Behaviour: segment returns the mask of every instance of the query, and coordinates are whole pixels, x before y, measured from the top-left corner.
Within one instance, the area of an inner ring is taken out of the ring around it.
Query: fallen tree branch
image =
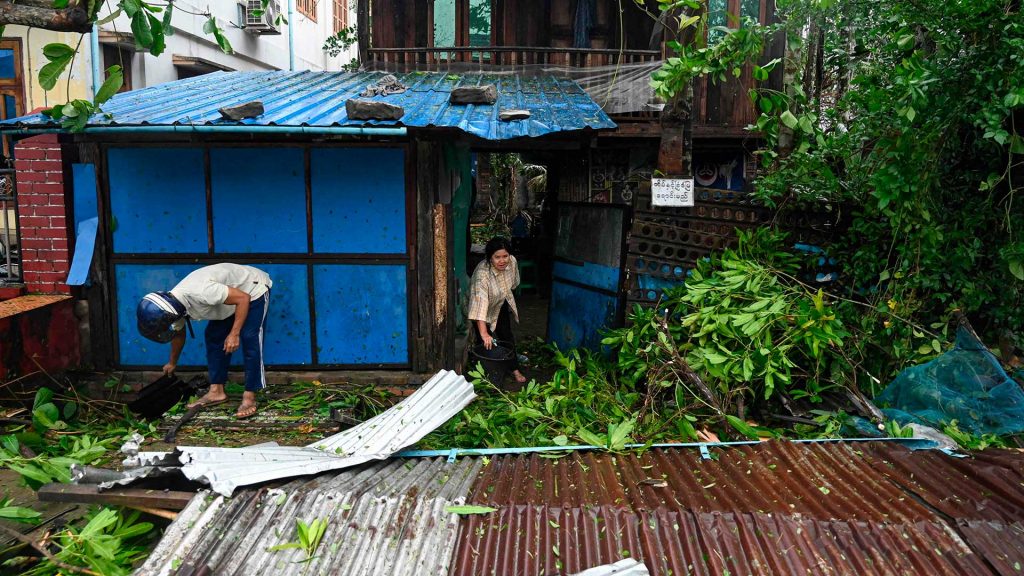
[[[19,25],[61,32],[68,32],[84,34],[90,32],[92,27],[87,10],[77,2],[70,3],[68,7],[63,9],[53,9],[51,0],[49,7],[41,6],[42,2],[24,2],[0,1],[0,25]]]
[[[44,556],[57,567],[65,571],[94,576],[103,576],[98,573],[88,569],[74,566],[65,563],[59,560],[43,546],[39,543],[15,530],[4,525],[0,525],[0,530],[6,533],[17,540],[33,548]]]
[[[716,411],[720,414],[724,414],[720,398],[707,386],[696,372],[692,368],[675,347],[662,344],[663,348],[672,356],[673,360],[680,368],[684,379],[694,386],[704,398],[712,409]],[[667,342],[673,342],[672,337],[668,327],[667,312],[658,324],[658,330],[664,334]]]

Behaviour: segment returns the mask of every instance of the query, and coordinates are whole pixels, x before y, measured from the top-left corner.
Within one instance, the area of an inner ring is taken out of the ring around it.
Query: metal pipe
[[[289,71],[295,71],[295,57],[294,36],[295,0],[288,0],[288,38],[289,60]]]
[[[90,42],[90,56],[92,71],[93,98],[95,99],[102,85],[104,80],[101,73],[99,41],[99,29],[98,25],[94,23],[92,27]]]
[[[84,132],[90,134],[176,133],[239,133],[262,134],[303,134],[336,135],[395,136],[407,136],[407,127],[347,127],[343,126],[325,127],[291,126],[252,126],[230,125],[201,125],[195,126],[173,125],[171,126],[113,126],[87,127]],[[0,126],[0,133],[25,135],[49,133],[63,133],[68,131],[61,128],[27,128],[12,130],[5,130]]]
[[[436,450],[407,450],[396,453],[394,457],[410,458],[447,456],[450,461],[454,461],[458,456],[469,456],[532,453],[589,450],[605,450],[605,447],[589,445],[569,445],[563,446],[488,448],[456,448]],[[827,439],[809,439],[788,440],[793,443],[874,442],[884,442],[906,445],[912,449],[923,449],[935,447],[938,443],[920,438],[888,438],[849,438]],[[758,440],[697,443],[627,444],[624,449],[665,448],[697,448],[704,452],[709,448],[761,444]]]

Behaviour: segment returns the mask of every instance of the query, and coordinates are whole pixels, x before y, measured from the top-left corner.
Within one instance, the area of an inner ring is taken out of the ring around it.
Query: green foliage
[[[88,569],[106,576],[125,576],[131,573],[133,566],[147,555],[150,540],[156,534],[151,523],[138,521],[140,512],[122,512],[109,508],[93,509],[85,518],[85,524],[80,527],[69,526],[50,536],[49,542],[58,549],[53,555],[60,561],[69,565]],[[47,559],[43,558],[34,567],[22,573],[28,576],[43,576],[57,573],[61,570]]]
[[[685,0],[681,1],[659,1],[660,8],[669,21],[673,22],[684,42],[674,40],[667,42],[667,46],[675,55],[667,59],[659,70],[652,74],[651,85],[657,95],[667,100],[683,92],[695,78],[706,76],[717,82],[740,77],[746,64],[760,57],[764,49],[765,41],[778,27],[762,27],[746,19],[739,27],[708,27],[708,11],[701,1]],[[770,71],[779,63],[775,60],[764,65],[752,64],[752,72],[755,80],[766,80]],[[709,43],[709,34],[718,40]]]
[[[70,467],[75,464],[91,464],[96,462],[109,450],[113,439],[97,440],[90,435],[74,436],[61,436],[57,442],[44,445],[50,451],[31,458],[21,455],[20,447],[21,443],[15,435],[0,436],[0,466],[8,468],[20,474],[27,485],[33,489],[38,489],[41,485],[53,482],[70,482],[71,478]]]
[[[357,32],[355,27],[350,26],[342,29],[326,39],[322,48],[332,58],[336,57],[353,45],[358,41]]]
[[[573,350],[566,353],[553,349],[554,358],[559,368],[548,382],[531,381],[518,392],[508,392],[498,389],[488,381],[479,367],[468,374],[481,395],[456,417],[423,440],[420,445],[427,448],[468,447],[547,446],[583,443],[620,450],[634,438],[661,439],[677,435],[673,423],[651,412],[642,393],[617,383],[610,372],[612,366],[606,359],[585,350]]]
[[[304,551],[306,556],[303,562],[307,562],[313,559],[315,553],[321,542],[328,525],[327,520],[317,518],[308,524],[302,520],[296,519],[296,532],[298,540],[274,546],[267,548],[268,552],[274,552],[289,549],[299,549]]]
[[[630,316],[631,326],[611,331],[602,343],[615,348],[622,379],[631,384],[671,388],[678,407],[706,417],[736,414],[740,404],[750,407],[772,400],[780,392],[791,398],[819,402],[824,392],[842,383],[846,364],[839,352],[849,334],[824,291],[813,291],[797,281],[801,260],[781,248],[784,237],[763,229],[753,233],[741,233],[737,250],[729,250],[698,265],[681,289],[669,292],[660,307],[668,316],[638,307]],[[730,420],[731,426],[746,437],[756,436],[751,430]],[[702,390],[687,373],[693,370],[707,385]]]
[[[782,25],[766,27],[748,21],[724,33],[720,42],[706,46],[706,15],[694,2],[660,2],[682,29],[698,40],[671,47],[678,53],[652,79],[663,98],[679,92],[695,78],[707,75],[717,81],[749,65],[757,82],[768,79],[767,67],[757,68],[761,41],[781,30],[786,41],[782,90],[757,85],[748,95],[759,116],[752,127],[768,142],[761,154],[764,171],[755,192],[765,206],[836,211],[847,225],[826,248],[842,269],[842,301],[835,302],[834,313],[854,337],[843,339],[851,386],[873,394],[890,381],[900,370],[939,354],[951,310],[962,310],[987,340],[1024,326],[1024,243],[1020,234],[1024,205],[1017,197],[1024,181],[1024,133],[1024,22],[1019,1],[981,0],[977,2],[845,3],[817,0],[785,0],[777,3]]]
[[[0,519],[15,522],[30,524],[37,524],[40,520],[41,514],[38,512],[29,508],[14,506],[8,497],[0,498]]]
[[[40,69],[38,78],[41,86],[46,90],[52,89],[56,84],[57,80],[73,59],[76,53],[70,46],[60,43],[51,43],[43,47],[43,55],[49,61]]]
[[[445,507],[445,512],[460,515],[479,515],[488,514],[497,511],[497,509],[492,507],[473,505],[453,505]]]
[[[40,388],[37,392],[34,399],[32,410],[32,417],[33,426],[37,432],[44,433],[51,429],[63,430],[67,428],[67,423],[60,419],[60,411],[52,401],[54,394],[53,390],[46,388]],[[72,408],[71,413],[75,412]]]
[[[835,352],[843,346],[843,339],[849,335],[823,291],[814,293],[794,280],[799,271],[798,260],[779,249],[783,237],[771,235],[763,229],[752,235],[740,234],[740,251],[726,250],[721,256],[700,264],[673,301],[677,311],[682,314],[679,335],[686,338],[686,358],[693,368],[709,376],[711,386],[725,393],[732,386],[743,386],[764,400],[770,400],[778,387],[796,399],[806,397],[817,403],[824,391],[836,385],[835,370],[842,368],[842,361]],[[743,255],[743,249],[760,251],[758,259]]]
[[[963,450],[983,450],[990,447],[999,448],[1005,448],[1007,444],[1003,439],[993,434],[985,434],[980,436],[976,436],[967,431],[963,431],[959,428],[957,420],[953,420],[943,427],[942,432],[955,441]]]
[[[884,431],[887,437],[894,438],[910,438],[914,436],[914,430],[909,426],[902,426],[894,420],[886,420],[884,423]]]
[[[101,8],[107,5],[106,0],[88,2],[89,20],[101,25],[110,22],[123,14],[131,20],[131,30],[138,47],[146,50],[153,56],[160,56],[166,50],[166,37],[173,35],[172,21],[174,9],[173,3],[160,5],[138,0],[117,0],[114,9],[108,17],[99,20],[98,15]],[[42,114],[61,122],[62,127],[73,132],[82,132],[93,115],[101,112],[100,106],[116,93],[123,84],[123,73],[120,66],[112,66],[107,71],[107,79],[97,92],[93,101],[77,99],[43,110]],[[75,48],[63,43],[48,43],[42,51],[47,63],[40,69],[38,77],[40,85],[46,91],[53,89],[60,77],[74,60],[81,42]],[[213,37],[218,46],[224,53],[231,54],[233,50],[223,30],[212,13],[198,14],[207,18],[203,27],[203,32]],[[269,0],[263,0],[264,9]],[[58,4],[62,2],[66,4],[65,0],[57,0]]]
[[[922,6],[894,3],[874,7],[845,5],[826,10],[808,9],[801,17],[830,29],[857,22],[852,54],[831,34],[828,45],[848,66],[853,80],[848,90],[817,124],[821,137],[786,160],[761,184],[761,194],[770,199],[818,197],[855,206],[851,227],[830,253],[844,262],[851,286],[867,291],[866,299],[877,306],[896,301],[901,317],[914,319],[919,326],[940,325],[954,308],[971,315],[980,331],[990,334],[1024,325],[1024,256],[1018,223],[1024,222],[1024,208],[1014,200],[1021,187],[1020,161],[1022,92],[1024,85],[1024,25],[1019,4],[996,0],[967,3],[926,2]],[[896,339],[902,350],[884,344],[893,334],[880,334],[879,345],[898,360],[872,370],[885,376],[901,366],[900,358],[916,362],[905,334]],[[815,171],[827,165],[829,186],[814,185]],[[882,324],[874,314],[874,329]]]

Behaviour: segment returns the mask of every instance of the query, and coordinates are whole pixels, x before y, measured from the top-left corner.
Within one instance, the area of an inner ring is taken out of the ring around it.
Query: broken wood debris
[[[181,510],[185,508],[191,499],[195,496],[194,492],[129,488],[103,491],[96,485],[80,484],[51,483],[41,486],[37,493],[38,500],[48,502],[91,503],[118,506],[139,506],[158,509]]]

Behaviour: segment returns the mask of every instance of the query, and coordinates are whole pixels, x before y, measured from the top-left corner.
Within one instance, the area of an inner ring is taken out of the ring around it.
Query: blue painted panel
[[[204,253],[208,252],[205,176],[202,150],[195,148],[111,148],[108,153],[108,168],[112,217],[115,223],[113,233],[114,251],[121,253]]]
[[[85,220],[98,216],[97,205],[96,174],[94,164],[74,163],[72,167],[74,194],[74,214],[76,226]]]
[[[557,344],[561,350],[565,350],[576,347],[584,347],[594,350],[599,349],[601,337],[599,330],[611,326],[615,319],[617,303],[616,298],[608,295],[555,281],[553,283],[549,319],[549,340]]]
[[[201,265],[149,265],[117,264],[115,268],[116,282],[119,353],[119,364],[127,366],[163,366],[169,359],[170,345],[153,342],[141,336],[137,331],[136,308],[140,299],[150,291],[169,290],[189,273]],[[205,349],[202,337],[206,322],[192,322],[197,338],[188,338],[179,362],[179,366],[206,366]]]
[[[2,49],[0,52],[0,78],[7,79],[12,79],[16,78],[15,64],[15,51],[11,49]]]
[[[297,148],[224,148],[211,150],[211,180],[215,250],[222,253],[306,253],[308,245],[306,219],[304,151]]]
[[[293,265],[255,264],[269,274],[273,283],[267,321],[264,336],[264,361],[265,365],[286,364],[312,364],[312,355],[310,333],[310,311],[308,287],[307,265]],[[243,360],[239,351],[232,359],[240,364]]]
[[[615,292],[618,291],[619,277],[620,273],[619,269],[589,262],[585,262],[581,265],[559,261],[554,262],[553,273],[555,277]]]
[[[309,364],[312,360],[310,345],[310,321],[306,265],[279,265],[255,264],[269,274],[274,282],[264,340],[265,364]],[[117,287],[118,335],[120,347],[120,364],[132,366],[151,365],[161,366],[167,362],[170,350],[169,345],[155,343],[140,336],[137,331],[135,313],[138,300],[148,292],[171,289],[184,277],[201,265],[150,265],[120,264],[115,267]],[[206,321],[192,321],[196,338],[188,338],[179,366],[206,366],[206,358],[203,337]],[[232,365],[241,367],[242,357],[240,350],[233,355]]]
[[[406,197],[404,159],[404,150],[396,148],[326,148],[311,150],[311,173],[314,251],[318,253],[379,253],[402,254],[406,253]]]
[[[99,217],[93,217],[83,222],[77,227],[75,247],[73,258],[66,283],[72,286],[79,286],[87,284],[90,266],[94,256],[95,244],[98,228]]]
[[[408,329],[407,271],[404,265],[339,265],[314,266],[315,308],[317,327],[318,361],[323,364],[404,364],[409,362]]]
[[[15,97],[8,95],[3,95],[6,113],[3,119],[8,119],[15,118],[18,114]]]

